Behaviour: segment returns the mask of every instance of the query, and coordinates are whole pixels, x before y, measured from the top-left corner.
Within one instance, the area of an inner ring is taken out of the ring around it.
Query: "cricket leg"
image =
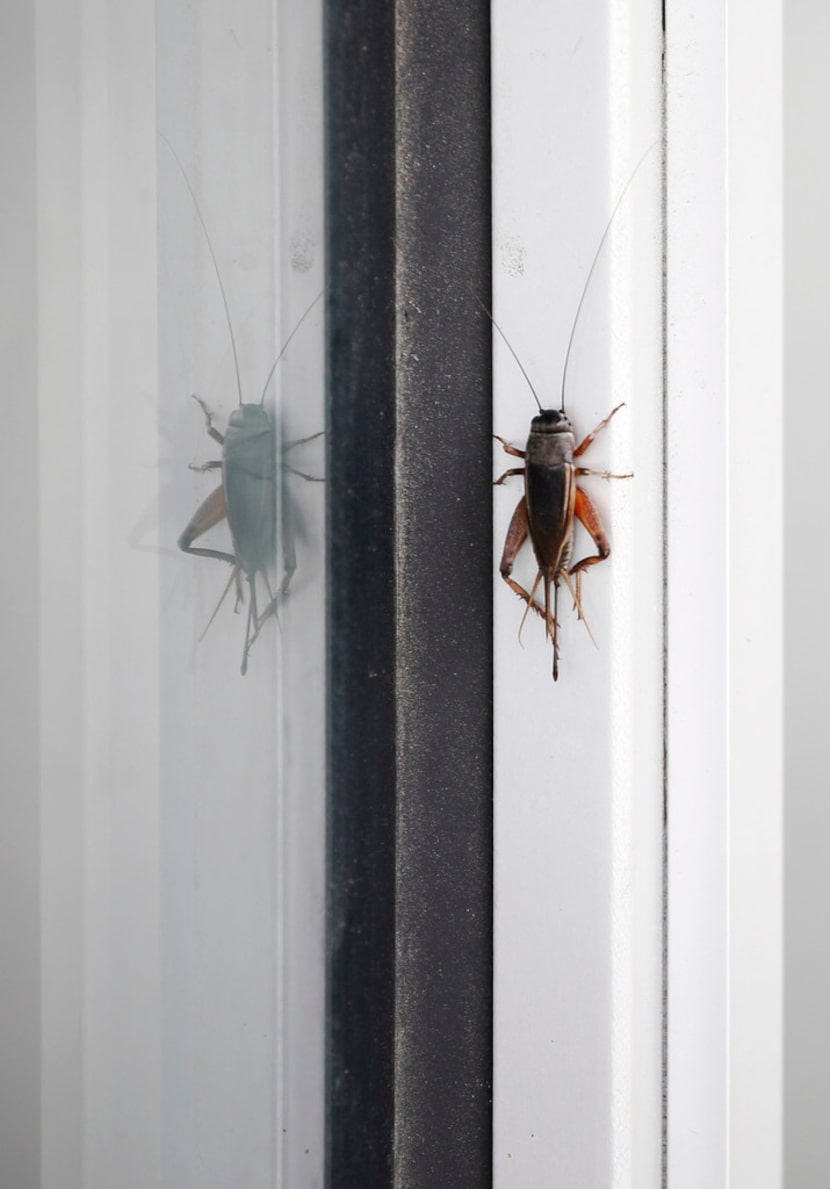
[[[284,469],[286,472],[301,478],[309,482],[317,482],[321,483],[325,482],[324,477],[314,476],[290,466],[284,465]]]
[[[625,402],[623,402],[615,407],[604,420],[600,422],[594,430],[586,436],[583,440],[574,450],[574,458],[578,457],[588,449],[599,432],[606,427],[617,412],[624,406]]]
[[[611,552],[610,545],[596,510],[587,494],[577,486],[576,492],[574,513],[587,530],[597,547],[598,553],[582,559],[569,569],[568,575],[576,578],[576,588],[575,603],[579,614],[579,618],[583,618],[581,611],[581,575],[584,570],[607,559]]]
[[[522,497],[515,510],[508,529],[500,565],[500,574],[513,591],[525,602],[528,608],[533,610],[548,621],[548,631],[552,630],[546,610],[535,600],[533,592],[529,592],[511,576],[515,559],[528,537],[528,526],[526,498]],[[534,593],[538,582],[534,584]]]
[[[573,599],[573,605],[578,614],[578,619],[583,623],[590,638],[595,647],[598,647],[597,643],[583,610],[581,600],[581,573],[576,574],[575,585],[571,580],[570,574],[563,570],[562,577]]]
[[[493,438],[501,443],[506,453],[512,456],[522,458],[526,458],[526,452],[513,445],[499,435],[493,434]]]
[[[192,542],[226,517],[227,511],[224,486],[220,485],[203,501],[178,539],[179,548],[188,553],[213,558],[227,562],[234,566],[238,564],[235,556],[226,552],[199,547],[192,547]]]
[[[283,575],[275,594],[268,586],[269,604],[258,618],[254,640],[261,630],[263,623],[273,614],[278,620],[278,602],[285,597],[297,567],[296,546],[296,530],[294,520],[294,508],[288,485],[283,482],[281,491],[280,510],[280,539],[282,550]],[[267,585],[268,581],[267,574],[263,574]]]
[[[199,637],[199,643],[203,640],[216,617],[228,593],[232,584],[236,581],[237,591],[237,608],[238,608],[240,596],[240,567],[235,565],[230,574],[228,581],[212,614],[205,627]]]
[[[319,431],[315,433],[301,438],[283,442],[281,449],[284,454],[296,447],[312,441],[324,436],[325,431]]]
[[[580,467],[576,467],[573,472],[577,477],[582,476],[589,476],[600,477],[606,479],[627,479],[633,477],[633,473],[617,474],[601,471],[597,471],[590,468]]]
[[[493,486],[502,485],[510,477],[521,475],[525,475],[525,467],[520,468],[511,468],[506,471],[497,479],[493,481]]]
[[[224,435],[214,428],[213,423],[213,416],[204,400],[194,393],[191,397],[199,404],[205,417],[207,432],[211,438],[221,445],[224,444]]]
[[[524,459],[526,456],[526,452],[514,446],[499,435],[493,434],[493,438],[501,443],[505,452],[512,456]],[[507,478],[524,474],[526,468],[512,468],[506,471],[497,479],[493,481],[493,485],[502,485]]]
[[[263,570],[262,575],[268,596],[269,601],[264,611],[259,615],[251,641],[252,644],[258,636],[265,622],[273,615],[277,622],[278,629],[280,624],[277,606],[280,595],[280,590],[275,594],[273,590],[267,573]]]

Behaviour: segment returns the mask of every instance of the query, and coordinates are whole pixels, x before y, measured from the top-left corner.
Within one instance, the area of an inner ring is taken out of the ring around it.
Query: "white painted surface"
[[[782,2],[773,0],[757,4],[736,0],[728,5],[727,45],[729,418],[728,452],[729,575],[728,596],[729,748],[729,1186],[778,1189],[782,1186],[783,1004],[783,478],[783,283]],[[766,471],[759,500],[759,465]]]
[[[670,1186],[781,1186],[782,774],[782,626],[781,148],[780,5],[738,3],[701,10],[668,6],[668,543],[668,650],[669,922],[668,1169]]]
[[[728,506],[726,92],[726,31],[724,6],[715,4],[701,11],[673,3],[667,9],[667,484],[668,697],[667,718],[668,838],[668,1180],[673,1189],[726,1186],[728,1129],[728,675],[727,671],[729,546],[726,510]]]
[[[189,395],[196,390],[215,408],[220,429],[236,401],[231,352],[217,282],[187,190],[156,130],[173,141],[199,198],[231,305],[246,399],[256,401],[277,350],[322,287],[322,36],[319,9],[251,0],[243,4],[151,9],[92,0],[69,6],[40,0],[37,13],[39,380],[41,455],[40,543],[42,806],[42,1158],[44,1187],[284,1185],[310,1189],[323,1183],[324,666],[322,486],[290,480],[302,529],[298,572],[280,622],[262,632],[245,679],[239,675],[244,619],[224,605],[202,645],[197,643],[227,577],[227,567],[179,554],[175,540],[217,477],[188,471],[188,464],[219,456]],[[277,379],[284,435],[289,439],[322,429],[322,311],[318,305],[280,366]],[[320,442],[291,457],[297,466],[321,476]]]
[[[584,481],[609,531],[614,556],[585,576],[584,606],[598,649],[572,613],[566,593],[560,598],[561,670],[558,684],[551,681],[551,655],[539,620],[525,624],[522,649],[516,639],[523,608],[497,576],[495,589],[496,855],[494,1183],[500,1189],[551,1184],[648,1188],[661,1182],[662,539],[662,401],[660,150],[655,147],[634,180],[613,225],[585,302],[569,366],[567,409],[579,432],[587,433],[621,400],[627,404],[585,457],[586,465],[636,473],[633,482]],[[596,3],[565,7],[528,2],[494,4],[494,313],[547,407],[557,407],[567,339],[591,262],[612,210],[640,157],[661,137],[659,9]],[[522,446],[536,405],[513,360],[496,335],[494,429]],[[520,479],[495,490],[496,568],[509,519],[521,493]],[[529,586],[535,571],[528,551],[515,576]],[[497,451],[494,474],[517,462]],[[583,533],[577,549],[592,548]]]
[[[668,1183],[672,1189],[781,1184],[781,234],[780,11],[775,4],[667,8],[667,329]],[[526,624],[523,653],[512,638],[522,608],[496,583],[496,1184],[658,1185],[659,1118],[653,1094],[659,1082],[658,868],[661,488],[659,369],[647,352],[661,338],[645,249],[627,240],[626,218],[635,214],[659,238],[655,182],[637,178],[608,242],[611,271],[599,266],[576,337],[567,409],[587,429],[622,397],[630,403],[591,455],[637,472],[631,487],[600,492],[615,548],[609,564],[589,574],[587,612],[601,648],[598,655],[563,613],[561,682],[552,687],[539,623]],[[618,19],[600,7],[559,14],[530,5],[495,10],[495,313],[547,404],[556,404],[562,357],[580,287],[606,213],[649,136],[637,140],[635,112],[658,127],[637,37],[621,37]],[[496,430],[520,444],[535,406],[502,344],[496,339]],[[495,492],[499,543],[517,498]],[[643,108],[624,84],[627,69],[646,90]],[[635,282],[622,301],[618,295],[630,260],[636,260]],[[647,381],[631,383],[625,363],[637,359]],[[758,460],[764,460],[763,500],[758,501]],[[622,306],[634,330],[616,320]]]

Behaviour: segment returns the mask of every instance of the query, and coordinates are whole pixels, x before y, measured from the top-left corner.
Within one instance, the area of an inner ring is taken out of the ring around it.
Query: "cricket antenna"
[[[321,290],[306,309],[292,330],[279,352],[269,372],[264,385],[262,395],[259,402],[260,406],[264,405],[265,396],[269,385],[275,373],[277,366],[294,337],[316,304],[323,296],[324,290]]]
[[[526,370],[505,333],[490,311],[474,291],[470,287],[470,292],[475,300],[501,337],[517,364],[536,402],[540,412],[543,411],[542,404]]]
[[[243,405],[241,380],[236,343],[225,289],[208,230],[192,185],[181,161],[172,144],[160,129],[157,134],[167,146],[173,157],[179,169],[192,199],[197,216],[203,231],[218,283],[224,308],[232,349],[238,394],[238,405]]]
[[[627,182],[619,196],[609,218],[593,258],[580,298],[575,315],[567,347],[563,371],[561,393],[561,412],[565,410],[565,393],[567,373],[571,351],[578,323],[594,271],[616,215],[629,189],[645,160],[660,141],[654,141],[645,151],[634,168]]]

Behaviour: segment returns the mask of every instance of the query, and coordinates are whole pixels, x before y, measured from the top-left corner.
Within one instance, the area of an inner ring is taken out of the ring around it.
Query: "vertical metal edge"
[[[830,10],[805,0],[782,8],[783,74],[783,369],[786,406],[783,427],[784,572],[787,576],[783,599],[783,779],[784,783],[783,832],[783,1185],[799,1186],[830,1181],[830,1080],[830,1030],[827,1026],[827,1005],[830,1000],[830,944],[826,907],[830,902],[830,872],[825,854],[830,833],[830,802],[824,793],[830,783],[830,738],[826,729],[828,632],[825,622],[830,595],[830,566],[816,549],[816,511],[826,500],[826,444],[830,430],[830,409],[824,396],[817,397],[815,378],[823,373],[826,329],[830,315],[830,244],[826,232],[830,187],[830,158],[813,150],[821,137],[830,85],[826,70],[825,34],[830,35]],[[807,581],[797,576],[804,558],[811,557]]]
[[[39,475],[37,222],[36,51],[35,12],[33,6],[16,6],[9,15],[3,57],[0,138],[7,169],[3,246],[4,278],[2,297],[7,389],[12,398],[6,404],[5,424],[11,448],[2,471],[3,506],[15,512],[6,519],[6,540],[10,556],[14,556],[17,580],[6,584],[2,622],[2,745],[4,780],[0,808],[0,934],[4,946],[0,979],[0,1060],[3,1072],[0,1094],[0,1143],[4,1182],[25,1188],[41,1183],[41,978],[40,933],[41,894],[39,672]]]

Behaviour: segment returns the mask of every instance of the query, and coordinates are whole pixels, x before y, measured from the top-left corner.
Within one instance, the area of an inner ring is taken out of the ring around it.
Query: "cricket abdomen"
[[[276,545],[276,478],[275,429],[269,414],[258,405],[242,405],[231,414],[223,451],[223,483],[226,495],[228,521],[237,560],[245,574],[249,576],[266,571],[273,564]]]
[[[554,467],[528,467],[526,471],[526,491],[529,534],[539,568],[557,576],[569,562],[573,545],[573,514],[575,491],[572,466],[565,464]]]
[[[557,577],[569,563],[573,547],[574,508],[576,493],[573,457],[575,442],[570,422],[564,412],[557,410],[542,410],[532,421],[526,449],[525,482],[528,519],[528,531],[539,568],[553,578]]]

